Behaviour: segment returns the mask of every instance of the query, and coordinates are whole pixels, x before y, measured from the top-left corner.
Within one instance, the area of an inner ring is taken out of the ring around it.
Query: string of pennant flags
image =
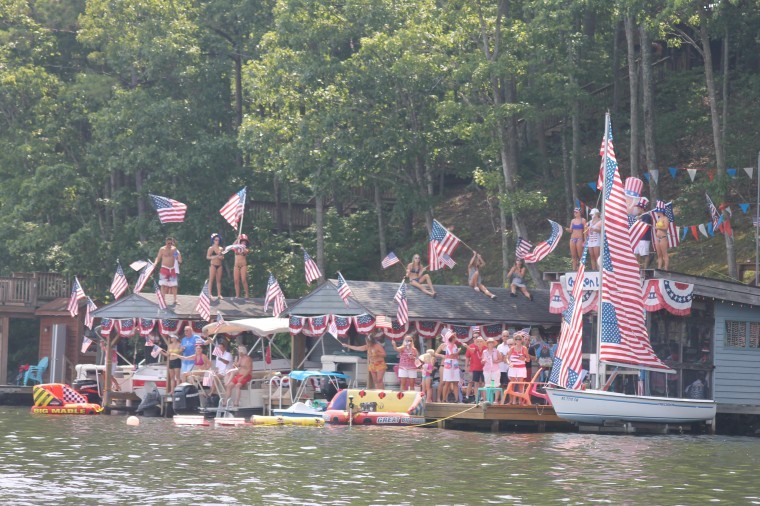
[[[687,173],[692,183],[694,182],[698,174],[705,173],[712,182],[717,173],[717,169],[695,168],[686,168],[670,167],[666,170],[670,175],[672,179],[677,179],[679,173],[683,172]],[[727,175],[732,178],[735,178],[743,172],[751,181],[754,177],[755,167],[746,167],[741,169],[735,168],[729,168],[725,169]],[[642,173],[647,182],[654,181],[655,184],[659,184],[659,180],[661,171],[652,169]],[[578,186],[587,186],[597,193],[597,181],[591,181]]]

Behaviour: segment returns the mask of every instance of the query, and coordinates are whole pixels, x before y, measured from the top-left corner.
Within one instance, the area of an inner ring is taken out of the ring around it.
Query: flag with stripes
[[[280,287],[278,282],[274,276],[271,273],[268,281],[264,304],[264,311],[267,311],[270,303],[273,305],[273,316],[279,316],[287,307],[286,299],[283,292]]]
[[[710,215],[713,227],[713,230],[717,231],[720,223],[720,215],[717,209],[709,195],[705,192],[706,201],[707,205],[708,212]]]
[[[94,321],[94,317],[92,315],[93,311],[97,310],[97,306],[92,300],[91,298],[87,297],[87,302],[85,318],[84,325],[88,328],[92,330]]]
[[[562,313],[561,332],[551,371],[550,382],[563,388],[574,389],[580,388],[583,376],[581,371],[582,367],[582,337],[583,315],[582,309],[583,283],[577,281],[573,286],[567,309]],[[585,266],[586,248],[577,273],[576,280],[582,280],[585,275]]]
[[[400,326],[404,326],[408,321],[408,304],[406,294],[406,286],[404,281],[402,281],[394,297],[394,299],[398,305],[396,318]]]
[[[399,258],[396,256],[394,252],[390,252],[381,262],[382,269],[386,269],[391,266],[400,262]]]
[[[447,327],[446,327],[442,329],[440,334],[443,342],[446,342],[449,338],[454,332],[451,328]]]
[[[428,245],[428,270],[432,272],[442,269],[443,265],[441,261],[441,258],[436,249],[436,244],[431,235]]]
[[[75,275],[69,302],[67,308],[72,318],[78,316],[78,311],[79,301],[86,298],[85,292],[84,291],[76,276]]]
[[[137,281],[133,291],[134,293],[138,293],[142,290],[149,279],[151,279],[155,266],[149,259],[145,265],[141,270]]]
[[[179,223],[184,221],[187,205],[172,199],[166,197],[149,194],[151,200],[154,207],[158,214],[159,219],[162,224],[167,223]]]
[[[83,336],[83,339],[81,349],[81,353],[86,353],[90,345],[90,344],[94,341],[86,336]]]
[[[434,244],[439,257],[444,254],[451,256],[460,243],[460,239],[440,224],[437,220],[433,220],[430,237],[431,240]]]
[[[391,321],[387,316],[383,315],[376,315],[375,318],[375,327],[383,329],[384,328],[392,328],[392,323]]]
[[[117,260],[117,267],[109,290],[114,296],[116,300],[126,292],[128,288],[128,282],[126,278],[123,270],[119,262]]]
[[[562,228],[559,224],[551,220],[549,220],[552,230],[550,237],[547,240],[537,244],[531,253],[525,254],[523,258],[526,263],[536,263],[548,256],[558,245],[563,233]]]
[[[206,280],[204,284],[203,288],[199,296],[195,309],[204,320],[209,321],[210,319],[210,298],[208,284],[208,280]]]
[[[524,259],[525,255],[529,254],[533,246],[530,242],[521,237],[518,237],[515,250],[515,255],[517,259]]]
[[[603,230],[600,262],[601,272],[601,309],[600,313],[601,339],[599,359],[608,363],[658,370],[669,370],[667,366],[661,362],[652,349],[647,332],[639,265],[631,249],[625,197],[616,159],[611,155],[611,150],[606,148],[604,160],[605,171],[602,196],[603,204]],[[611,138],[611,128],[607,114],[606,138]]]
[[[153,345],[151,352],[151,356],[154,358],[156,358],[160,355],[161,349],[158,345]]]
[[[164,295],[161,291],[161,290],[158,284],[154,281],[153,282],[154,290],[159,308],[163,310],[167,309],[167,306]]]
[[[312,281],[318,280],[321,277],[321,273],[316,263],[308,253],[304,249],[305,277],[308,285],[310,285]]]
[[[662,201],[657,201],[656,208],[663,209],[665,216],[668,220],[668,244],[669,248],[677,247],[680,243],[680,239],[675,222],[675,218],[673,210],[672,202],[665,203]]]
[[[217,313],[215,322],[216,324],[214,332],[216,332],[220,327],[226,323],[224,319],[223,315],[221,311],[218,311]]]
[[[333,314],[331,318],[330,317],[330,322],[328,326],[327,332],[329,333],[336,338],[338,337],[338,330],[335,318],[337,318]]]
[[[219,211],[222,216],[233,228],[237,228],[238,225],[243,215],[245,204],[247,187],[244,188],[232,195],[222,208]]]
[[[354,296],[348,284],[340,272],[338,272],[338,280],[337,291],[346,306],[350,305],[349,304],[349,297]]]
[[[218,357],[221,358],[224,356],[224,352],[219,346],[215,346],[212,352],[212,356]]]
[[[629,231],[631,247],[632,251],[634,251],[636,247],[646,234],[651,228],[651,220],[648,222],[641,219],[630,219],[633,217],[629,216]]]
[[[452,269],[455,267],[456,263],[449,255],[445,254],[444,254],[440,256],[440,263],[444,266],[450,268],[448,269]]]

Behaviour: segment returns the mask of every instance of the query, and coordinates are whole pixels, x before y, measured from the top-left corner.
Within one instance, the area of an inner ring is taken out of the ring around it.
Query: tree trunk
[[[612,113],[613,117],[617,117],[620,105],[620,96],[621,92],[620,87],[620,62],[621,58],[620,41],[624,32],[622,21],[617,21],[615,28],[615,32],[613,46],[613,56],[612,60],[613,70],[613,85],[612,108]]]
[[[324,246],[324,197],[322,192],[320,189],[316,189],[315,196],[315,202],[316,208],[315,213],[316,235],[317,257],[317,264],[322,275],[319,281],[320,285],[326,278]]]
[[[580,129],[580,103],[578,99],[575,99],[573,105],[573,112],[571,120],[572,130],[572,148],[570,162],[570,184],[572,193],[572,203],[571,208],[574,208],[579,200],[577,184],[577,173],[578,161],[580,156],[581,146],[580,138],[581,134]]]
[[[572,178],[570,170],[569,155],[567,147],[565,127],[562,128],[561,135],[562,165],[563,171],[563,175],[565,186],[565,199],[566,208],[565,219],[566,217],[568,222],[573,216],[572,211],[574,204],[572,197]]]
[[[629,156],[630,170],[630,175],[634,177],[640,177],[639,162],[639,115],[638,92],[638,74],[636,61],[635,46],[636,22],[628,13],[624,20],[627,43],[628,73],[629,77],[630,107],[630,152]]]
[[[722,127],[721,134],[722,146],[725,151],[728,115],[729,93],[729,34],[727,26],[724,33],[722,59],[722,75],[723,79],[722,88]],[[725,158],[725,152],[724,153],[724,160]]]
[[[293,237],[294,230],[293,227],[293,219],[292,196],[292,189],[289,183],[287,186],[287,218],[288,232],[290,237]]]
[[[143,173],[142,169],[138,169],[135,173],[135,186],[137,197],[137,208],[138,220],[141,220],[145,214],[145,199],[142,195],[143,177]],[[140,226],[138,232],[140,242],[145,242],[147,239],[145,232],[145,227]]]
[[[509,252],[507,234],[507,220],[504,199],[500,198],[499,203],[500,233],[501,239],[502,261],[502,286],[506,286],[507,280],[506,274],[509,269]],[[504,183],[501,180],[499,183],[499,192],[502,197],[505,193]]]
[[[641,23],[640,28],[641,58],[643,99],[644,121],[644,133],[646,164],[648,170],[657,169],[657,164],[655,138],[655,116],[654,91],[654,84],[652,72],[651,44],[648,29],[645,23]],[[649,183],[650,189],[650,201],[655,203],[658,199],[658,191],[657,184],[650,173]]]
[[[281,186],[279,180],[279,178],[276,173],[273,178],[274,201],[275,207],[275,221],[277,233],[282,233],[283,229],[283,220],[281,206],[282,202],[281,193]]]
[[[384,227],[384,218],[381,191],[379,186],[376,182],[374,185],[374,196],[376,212],[378,223],[378,235],[380,251],[380,260],[384,259],[387,254],[387,249],[385,232]]]

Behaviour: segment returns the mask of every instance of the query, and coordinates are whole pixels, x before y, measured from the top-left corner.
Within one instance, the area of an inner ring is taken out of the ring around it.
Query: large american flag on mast
[[[607,148],[604,152],[603,204],[604,208],[603,217],[602,249],[600,258],[602,291],[600,321],[601,340],[599,355],[600,360],[608,363],[662,371],[670,369],[656,355],[651,346],[646,328],[639,265],[631,249],[625,198],[614,150]],[[609,141],[613,136],[608,112],[604,138]]]
[[[225,205],[218,211],[233,228],[237,228],[238,225],[243,215],[246,197],[247,187],[245,187],[231,196]]]
[[[162,224],[167,223],[179,223],[184,221],[187,208],[187,205],[178,201],[166,197],[149,194],[153,206],[157,212],[159,219]]]
[[[126,278],[123,270],[119,262],[117,260],[117,266],[116,271],[114,275],[112,283],[109,290],[114,296],[116,300],[126,292],[128,288],[128,282]]]
[[[564,388],[573,389],[579,389],[583,380],[582,367],[582,344],[583,306],[582,302],[583,290],[583,281],[585,274],[585,265],[586,249],[580,264],[567,308],[562,314],[561,332],[551,371],[549,382]]]
[[[556,222],[549,220],[552,230],[550,236],[547,240],[537,244],[532,252],[525,254],[523,258],[526,263],[535,263],[540,261],[551,253],[557,246],[562,236],[563,230],[561,226]]]

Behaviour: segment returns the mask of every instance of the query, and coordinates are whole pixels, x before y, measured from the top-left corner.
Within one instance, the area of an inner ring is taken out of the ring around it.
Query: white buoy
[[[140,425],[140,421],[138,417],[134,416],[129,416],[127,419],[127,425],[132,426],[138,426]]]

